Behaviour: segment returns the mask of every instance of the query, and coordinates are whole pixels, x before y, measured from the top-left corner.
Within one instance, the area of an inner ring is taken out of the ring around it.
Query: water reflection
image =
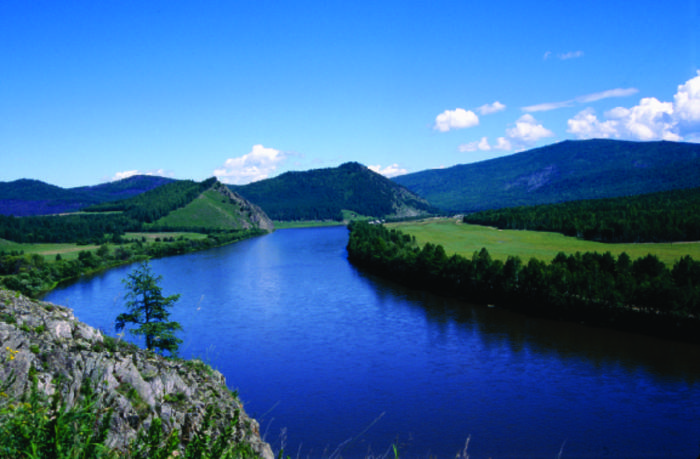
[[[287,451],[300,449],[303,457],[318,457],[325,447],[331,450],[349,438],[361,437],[344,451],[344,457],[358,457],[370,449],[382,453],[396,440],[402,445],[402,457],[453,457],[471,433],[470,457],[553,457],[567,440],[566,457],[645,456],[691,456],[696,453],[700,430],[700,380],[697,347],[565,323],[532,319],[503,310],[487,308],[397,286],[361,272],[346,261],[347,230],[332,229],[286,230],[214,250],[152,261],[154,272],[163,275],[164,293],[182,293],[172,318],[185,326],[183,356],[204,358],[224,374],[232,389],[239,389],[250,413],[259,419],[274,445],[282,428],[287,429]],[[131,268],[125,267],[52,293],[51,301],[75,307],[77,316],[92,325],[112,330],[117,298],[123,295],[121,280]]]
[[[427,321],[437,331],[445,334],[451,324],[456,324],[469,332],[480,336],[486,348],[495,349],[507,349],[511,354],[532,353],[554,359],[567,360],[583,359],[591,362],[599,369],[615,367],[623,369],[629,373],[646,372],[658,381],[682,380],[689,384],[697,384],[700,380],[700,365],[688,365],[688,362],[700,362],[700,346],[574,323],[532,317],[506,310],[477,305],[419,290],[414,290],[357,269],[358,276],[375,291],[381,303],[394,303],[394,298],[400,298],[405,306],[424,313]]]

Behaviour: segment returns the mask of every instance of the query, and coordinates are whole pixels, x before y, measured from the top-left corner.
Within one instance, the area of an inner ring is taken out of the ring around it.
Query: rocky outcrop
[[[141,429],[147,429],[156,418],[160,418],[166,434],[176,429],[183,448],[194,434],[205,428],[212,437],[228,434],[230,442],[247,443],[261,458],[274,458],[270,446],[260,438],[258,423],[246,415],[238,398],[226,388],[224,376],[199,360],[166,359],[125,342],[104,335],[99,331],[77,320],[70,309],[49,303],[29,299],[15,292],[0,289],[0,358],[3,362],[0,372],[3,400],[19,400],[31,390],[33,384],[48,397],[58,392],[68,409],[78,403],[88,387],[99,409],[112,411],[106,445],[117,450],[125,450]],[[211,414],[211,423],[203,427],[206,414]]]
[[[217,181],[212,188],[226,197],[233,203],[237,204],[240,208],[241,212],[246,216],[246,220],[243,224],[245,229],[256,228],[262,229],[268,231],[274,230],[274,225],[272,221],[264,211],[258,206],[244,198],[239,194],[233,191],[223,184]]]

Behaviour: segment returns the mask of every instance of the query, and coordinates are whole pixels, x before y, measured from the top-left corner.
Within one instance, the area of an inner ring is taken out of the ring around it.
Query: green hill
[[[287,172],[276,177],[242,186],[230,186],[230,188],[261,207],[272,219],[283,221],[314,220],[343,220],[342,210],[348,210],[363,215],[378,218],[396,218],[429,215],[432,210],[431,206],[424,200],[403,187],[357,163],[346,163],[338,167],[312,170],[301,172]]]
[[[156,227],[173,227],[183,229],[209,228],[218,230],[233,229],[245,229],[258,228],[268,230],[273,230],[273,223],[260,208],[235,193],[219,182],[215,182],[212,186],[203,192],[183,207],[176,209],[154,222]]]
[[[444,210],[462,212],[589,199],[636,195],[651,192],[697,187],[700,183],[700,144],[661,141],[657,142],[641,142],[596,139],[577,141],[567,141],[495,159],[443,169],[430,170],[397,177],[393,180],[426,199],[433,205]]]
[[[214,178],[199,183],[187,180],[171,182],[128,199],[91,206],[79,214],[18,217],[0,215],[0,238],[16,242],[30,243],[41,242],[80,242],[95,241],[101,243],[107,235],[115,241],[126,232],[151,231],[186,231],[204,232],[254,229],[269,230],[273,228],[271,221],[261,209],[232,192]]]

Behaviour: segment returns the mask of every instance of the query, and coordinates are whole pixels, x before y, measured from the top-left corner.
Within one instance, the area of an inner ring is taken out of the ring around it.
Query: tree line
[[[464,222],[497,227],[503,229],[515,229],[558,232],[570,236],[591,240],[606,242],[664,242],[700,240],[700,215],[697,211],[700,207],[700,188],[693,188],[626,197],[575,201],[557,204],[516,207],[483,211],[463,216]]]
[[[58,283],[78,278],[79,276],[101,271],[120,265],[142,260],[186,253],[223,245],[266,233],[263,229],[242,230],[210,232],[205,239],[191,239],[183,237],[171,238],[153,243],[147,243],[144,239],[122,239],[119,244],[104,243],[97,249],[80,251],[77,259],[67,260],[58,255],[52,260],[46,260],[44,256],[38,254],[8,253],[0,251],[0,286],[23,293],[28,296],[35,297],[55,287]]]
[[[202,182],[197,182],[189,180],[184,180],[168,183],[128,199],[114,202],[107,202],[89,207],[83,210],[89,212],[123,212],[126,217],[136,221],[147,223],[152,223],[176,209],[186,206],[201,194],[213,186],[217,179],[213,177]]]
[[[112,242],[118,243],[127,232],[154,231],[178,231],[182,228],[151,224],[172,211],[185,206],[215,183],[216,178],[212,178],[199,183],[192,181],[182,181],[172,182],[125,200],[100,204],[84,209],[84,213],[61,215],[19,217],[0,215],[0,238],[20,243],[54,243],[65,242],[82,244]],[[212,228],[201,228],[196,230],[188,226],[187,231],[208,234],[212,232]]]
[[[413,196],[405,189],[382,176],[357,163],[346,163],[334,168],[319,169],[302,172],[288,172],[271,179],[262,180],[242,186],[230,186],[230,188],[261,207],[271,219],[285,221],[314,220],[343,220],[342,210],[350,210],[362,215],[381,218],[395,213],[397,205],[405,205],[427,212],[433,211],[429,205]]]
[[[577,321],[697,341],[700,337],[700,263],[686,255],[670,268],[653,255],[633,260],[625,253],[615,257],[609,253],[586,252],[567,255],[561,252],[549,263],[533,258],[526,262],[515,256],[509,256],[505,262],[493,259],[485,248],[475,252],[471,258],[456,255],[448,256],[442,246],[430,243],[419,248],[414,237],[380,225],[358,222],[350,225],[348,255],[351,262],[376,274],[414,288],[425,289],[482,304],[490,304],[531,314]]]

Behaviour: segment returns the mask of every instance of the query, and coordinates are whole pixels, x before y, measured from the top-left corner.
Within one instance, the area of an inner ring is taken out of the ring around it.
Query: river
[[[259,420],[265,440],[293,457],[327,457],[339,451],[347,458],[386,454],[396,444],[403,458],[422,457],[453,458],[468,443],[469,458],[697,457],[700,450],[700,346],[552,321],[534,319],[498,309],[472,305],[388,283],[359,271],[346,260],[347,229],[341,227],[282,230],[221,248],[151,261],[153,271],[162,276],[164,295],[182,294],[170,317],[183,325],[181,356],[200,358],[223,373],[230,388],[238,390],[248,413]],[[71,307],[79,319],[114,336],[114,318],[123,311],[124,279],[133,266],[124,266],[52,291],[44,300]]]

